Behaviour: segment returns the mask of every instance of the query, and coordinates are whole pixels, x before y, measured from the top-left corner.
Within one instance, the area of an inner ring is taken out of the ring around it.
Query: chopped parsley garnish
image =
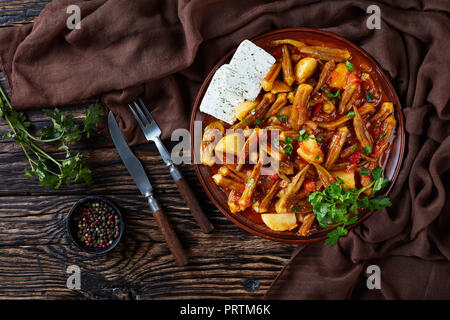
[[[346,63],[345,63],[347,68],[349,72],[353,72],[353,68],[354,64],[353,64],[349,61],[347,59]]]
[[[256,118],[254,121],[255,126],[256,125],[260,125],[261,123],[261,119]]]
[[[366,168],[363,168],[360,172],[360,175],[367,175],[371,172]]]
[[[288,121],[286,116],[284,115],[276,115],[276,118],[282,122],[287,123]]]
[[[291,154],[293,150],[293,145],[291,144],[286,144],[283,148],[284,154]]]
[[[330,93],[326,93],[326,96],[330,99],[336,98],[336,97],[340,99],[341,98],[340,94],[340,90],[339,88],[335,94]]]
[[[321,161],[322,159],[318,154],[316,157],[317,160]]]
[[[292,210],[295,212],[296,212],[302,209],[302,206],[295,206],[291,208],[293,209]]]
[[[256,111],[256,108],[254,108],[249,112],[253,115],[254,115]]]
[[[363,150],[366,154],[370,154],[372,151],[372,147],[371,149],[370,145],[368,145],[364,147]]]
[[[249,187],[251,187],[254,183],[255,179],[254,181],[254,178],[250,178],[247,182],[246,186]]]
[[[357,148],[357,144],[355,144],[351,146],[351,150],[352,152],[356,151]]]
[[[369,102],[373,101],[374,97],[372,93],[368,92],[366,92],[365,97],[366,95],[366,100]]]
[[[338,182],[330,181],[330,186],[322,191],[315,191],[308,196],[307,201],[311,203],[313,211],[319,224],[322,228],[326,228],[338,225],[337,228],[328,233],[328,239],[324,242],[328,245],[335,245],[340,237],[348,234],[346,226],[353,224],[358,221],[358,208],[367,209],[371,211],[378,210],[382,208],[391,206],[391,201],[386,197],[372,197],[364,196],[360,199],[360,195],[367,189],[372,188],[372,193],[374,194],[385,187],[389,180],[382,177],[382,168],[378,167],[372,171],[373,181],[368,185],[360,189],[347,189],[342,179],[337,178]]]
[[[297,138],[298,142],[300,142],[304,141],[308,139],[316,139],[312,136],[311,138],[308,133],[307,134],[305,129],[303,129],[299,131],[299,136]]]
[[[353,111],[349,111],[351,112],[348,112],[347,117],[351,117],[355,116],[355,113]]]
[[[284,141],[286,144],[289,144],[293,142],[293,140],[288,136],[287,136]]]
[[[321,142],[323,140],[323,136],[320,136],[315,139],[319,142]]]
[[[380,136],[379,141],[380,141],[384,140],[386,136],[386,134],[384,133]]]

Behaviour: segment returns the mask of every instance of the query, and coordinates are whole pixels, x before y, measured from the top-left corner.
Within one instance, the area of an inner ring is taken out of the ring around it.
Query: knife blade
[[[188,258],[170,222],[155,198],[152,192],[153,189],[145,171],[140,161],[136,157],[128,145],[123,136],[113,113],[110,110],[108,117],[108,127],[114,144],[122,160],[140,191],[147,199],[150,208],[156,221],[157,225],[164,237],[167,244],[175,259],[178,266],[185,266],[188,262]]]
[[[108,128],[115,146],[125,166],[132,177],[135,183],[138,187],[141,193],[145,196],[147,196],[152,193],[153,188],[141,163],[136,157],[128,145],[123,136],[113,113],[110,110],[108,117]]]

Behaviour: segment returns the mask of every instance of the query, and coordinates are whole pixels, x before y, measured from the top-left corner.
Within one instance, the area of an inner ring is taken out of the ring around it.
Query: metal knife
[[[125,166],[142,194],[147,198],[149,206],[157,223],[157,224],[163,235],[170,250],[174,256],[176,261],[179,266],[183,266],[187,264],[188,260],[185,252],[172,226],[167,217],[159,205],[153,194],[153,188],[142,165],[133,153],[121,133],[120,129],[113,113],[110,110],[108,117],[108,128],[115,146]]]

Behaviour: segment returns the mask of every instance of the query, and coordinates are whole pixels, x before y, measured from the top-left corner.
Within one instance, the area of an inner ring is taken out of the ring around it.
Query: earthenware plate
[[[306,28],[291,28],[278,30],[250,39],[254,43],[270,52],[270,43],[274,40],[290,38],[301,41],[309,45],[324,45],[347,49],[351,52],[353,64],[364,63],[372,68],[371,74],[377,87],[381,87],[388,99],[394,103],[394,109],[397,126],[393,134],[392,143],[384,163],[384,176],[391,181],[386,189],[385,196],[389,193],[397,177],[403,157],[405,141],[404,122],[401,107],[396,93],[389,79],[382,69],[367,52],[346,39],[331,33],[319,30]],[[227,204],[227,196],[212,180],[213,172],[211,168],[200,164],[194,164],[197,175],[207,194],[211,200],[226,217],[243,229],[255,235],[276,241],[295,243],[308,243],[325,239],[328,230],[319,229],[304,237],[297,234],[295,229],[291,231],[278,232],[270,229],[253,217],[244,213],[231,213]],[[199,153],[202,133],[209,116],[199,111],[199,107],[203,97],[216,70],[222,65],[229,62],[236,48],[235,48],[219,61],[206,78],[198,94],[192,111],[190,124],[191,138],[191,156],[199,158]],[[195,121],[202,121],[200,136],[198,145],[194,145],[194,139],[195,135],[194,128]],[[352,228],[370,216],[372,212],[364,212],[359,215],[359,221],[348,228]]]

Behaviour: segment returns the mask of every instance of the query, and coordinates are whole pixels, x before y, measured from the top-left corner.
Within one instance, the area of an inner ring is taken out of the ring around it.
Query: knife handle
[[[196,196],[185,179],[174,165],[170,169],[171,174],[175,182],[178,189],[185,201],[193,216],[200,228],[203,233],[210,233],[215,229],[203,211],[200,205]]]
[[[162,233],[169,248],[174,257],[177,264],[180,267],[185,265],[188,263],[188,259],[184,249],[181,244],[171,224],[166,215],[163,211],[159,206],[153,196],[149,196],[148,199],[149,205],[153,212],[153,215],[159,228]]]

